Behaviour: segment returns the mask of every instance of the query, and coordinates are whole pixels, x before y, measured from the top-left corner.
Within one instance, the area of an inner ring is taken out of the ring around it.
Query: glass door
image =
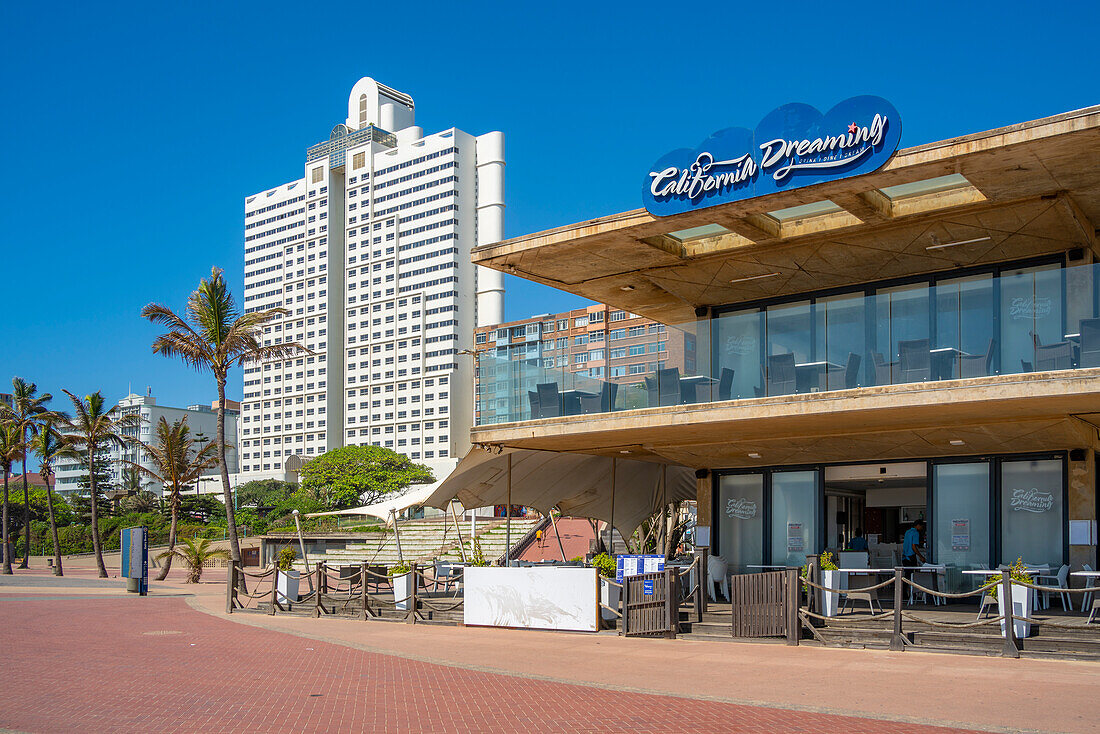
[[[972,586],[960,571],[988,568],[991,556],[991,505],[990,462],[983,461],[971,463],[947,463],[934,465],[932,475],[932,504],[931,513],[932,561],[945,565],[948,570],[945,574],[950,591]]]
[[[734,573],[743,573],[753,570],[746,567],[750,564],[762,564],[764,551],[764,475],[760,474],[722,475],[719,480],[716,514],[717,519],[718,553],[729,565],[729,570]]]
[[[1065,518],[1063,496],[1063,461],[1059,459],[1037,460],[1006,460],[1001,463],[1000,520],[1001,526],[1001,562],[1010,564],[1019,559],[1030,565],[1047,564],[1055,570],[1063,563]]]
[[[770,512],[771,546],[770,563],[791,566],[804,566],[808,553],[819,553],[821,544],[818,529],[821,510],[820,470],[776,471],[771,474],[771,498]]]

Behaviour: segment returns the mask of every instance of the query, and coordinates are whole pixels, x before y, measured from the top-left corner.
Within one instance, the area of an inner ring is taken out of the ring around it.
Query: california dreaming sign
[[[1036,488],[1028,489],[1014,489],[1011,498],[1011,506],[1014,511],[1025,511],[1035,513],[1043,513],[1052,509],[1054,502],[1054,493],[1041,491]]]
[[[858,96],[842,101],[824,114],[804,103],[790,103],[770,112],[754,129],[730,128],[716,132],[696,148],[675,150],[658,159],[648,171],[643,186],[643,205],[652,215],[665,216],[876,171],[891,158],[900,140],[901,120],[894,106],[878,96]]]
[[[726,513],[728,517],[736,519],[747,520],[755,517],[757,513],[757,502],[743,497],[728,499],[726,507]]]

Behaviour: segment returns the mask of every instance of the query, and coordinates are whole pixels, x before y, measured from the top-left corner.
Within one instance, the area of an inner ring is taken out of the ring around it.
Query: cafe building
[[[479,356],[479,374],[516,383],[482,398],[471,441],[482,448],[558,452],[667,465],[694,471],[699,543],[726,560],[732,572],[763,564],[802,565],[807,554],[848,547],[859,532],[889,566],[904,530],[923,518],[926,560],[963,570],[1013,562],[1096,567],[1097,453],[1100,448],[1100,294],[1097,229],[1100,224],[1100,106],[913,147],[900,147],[902,117],[887,101],[857,96],[823,113],[802,103],[782,106],[752,128],[731,128],[639,168],[641,208],[474,248],[474,262],[649,318],[682,333],[695,359],[664,361],[655,372],[618,384],[535,360],[498,363],[492,353]],[[554,415],[532,412],[531,392],[545,404],[562,395]]]

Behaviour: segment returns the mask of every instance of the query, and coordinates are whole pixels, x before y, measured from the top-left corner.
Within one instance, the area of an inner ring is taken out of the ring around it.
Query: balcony
[[[926,276],[722,308],[712,318],[667,328],[666,351],[632,355],[616,351],[631,341],[613,338],[599,347],[609,355],[601,369],[578,369],[576,356],[550,351],[535,359],[511,360],[490,350],[479,355],[478,426],[703,404],[849,391],[845,396],[880,395],[884,386],[948,383],[954,388],[980,378],[1100,368],[1100,309],[1097,302],[1097,264],[1064,268],[1059,260],[1047,262],[991,266],[976,270]],[[985,390],[983,400],[996,399],[996,391]],[[568,356],[570,364],[561,364],[560,356]]]

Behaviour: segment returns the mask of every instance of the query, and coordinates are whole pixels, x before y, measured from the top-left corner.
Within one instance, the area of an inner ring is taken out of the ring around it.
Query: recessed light
[[[781,273],[775,272],[770,273],[733,279],[729,281],[732,284],[760,279],[762,279],[779,276]]]
[[[626,292],[634,291],[635,287],[632,285],[625,285],[620,287],[620,290]]]
[[[960,446],[965,445],[965,441],[964,441],[960,439],[953,439],[949,441],[949,443],[954,446]]]
[[[934,234],[931,238],[934,244],[926,247],[926,250],[934,250],[975,243],[992,240],[989,236],[940,244]]]
[[[751,452],[747,454],[749,458],[757,459],[761,458],[761,454],[760,454],[756,452]]]
[[[632,452],[628,450],[620,450],[620,452],[618,453],[625,454],[629,454]]]

